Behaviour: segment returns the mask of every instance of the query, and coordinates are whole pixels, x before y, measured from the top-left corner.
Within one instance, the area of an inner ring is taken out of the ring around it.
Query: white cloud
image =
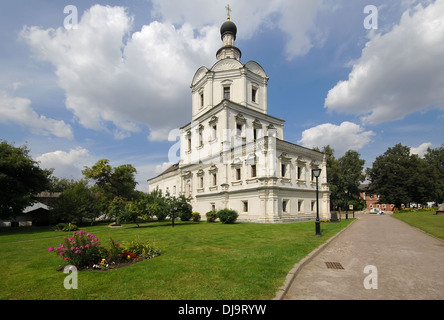
[[[4,123],[6,124],[11,123],[21,125],[27,127],[32,133],[37,134],[47,135],[51,134],[58,137],[64,138],[73,139],[73,133],[70,125],[61,120],[56,120],[51,118],[47,118],[46,116],[37,114],[31,107],[31,100],[19,97],[14,97],[3,91],[4,92],[0,92],[0,123]]]
[[[400,21],[390,32],[384,34],[370,33],[370,39],[363,50],[360,58],[353,63],[353,68],[347,81],[341,81],[333,88],[329,92],[325,101],[325,107],[332,111],[362,115],[362,121],[369,123],[380,123],[402,119],[407,115],[418,111],[422,112],[433,108],[444,109],[444,43],[444,0],[437,0],[427,6],[417,5],[414,9],[404,12]]]
[[[84,178],[81,172],[84,168],[84,166],[90,166],[94,164],[95,160],[91,155],[87,149],[79,147],[76,148],[72,149],[68,152],[62,151],[60,150],[43,154],[37,157],[36,161],[40,162],[41,167],[46,169],[53,168],[54,170],[53,175],[60,178],[79,179]]]
[[[432,143],[428,142],[424,143],[423,142],[420,146],[416,147],[411,147],[410,153],[413,154],[415,154],[422,158],[427,152],[428,148],[432,147]]]
[[[74,113],[80,124],[87,128],[112,132],[118,140],[127,137],[130,133],[141,131],[141,124],[155,131],[170,129],[183,124],[183,119],[189,117],[189,86],[194,72],[203,62],[211,61],[220,43],[217,27],[201,27],[196,34],[190,24],[185,24],[178,28],[169,23],[154,22],[131,34],[132,19],[123,7],[107,7],[96,5],[85,12],[78,24],[78,28],[67,30],[63,28],[44,30],[38,27],[25,27],[20,36],[27,41],[39,59],[48,61],[55,66],[59,85],[66,93],[66,106]]]
[[[286,39],[285,56],[290,60],[296,57],[305,55],[315,45],[321,42],[322,36],[316,26],[315,20],[318,12],[327,8],[323,0],[258,0],[253,2],[249,0],[238,0],[231,5],[232,10],[231,17],[238,27],[238,38],[249,39],[263,28],[274,28],[285,34]],[[181,24],[188,21],[192,21],[194,28],[218,23],[226,18],[225,7],[228,3],[224,0],[217,0],[213,1],[201,0],[190,1],[176,0],[165,1],[161,0],[153,0],[154,5],[153,16],[174,23]]]
[[[325,146],[329,145],[334,149],[337,156],[343,155],[346,151],[351,150],[357,151],[361,149],[371,141],[371,137],[375,134],[371,131],[366,131],[359,125],[349,122],[344,122],[338,126],[330,123],[324,124],[305,130],[302,134],[302,139],[297,142],[306,147],[312,148],[317,147],[321,149]]]
[[[215,53],[221,45],[219,30],[221,24],[225,19],[225,2],[221,0],[214,2],[198,0],[191,3],[183,1],[155,1],[152,14],[158,21],[154,21],[137,31],[132,31],[133,21],[125,8],[95,5],[83,13],[76,29],[56,28],[44,29],[34,26],[22,28],[21,36],[29,45],[38,59],[49,62],[54,66],[59,86],[65,91],[67,108],[73,112],[77,121],[85,128],[110,132],[117,139],[123,139],[147,126],[150,132],[148,139],[152,141],[167,140],[166,132],[183,124],[183,119],[190,118],[190,82],[195,71],[202,65],[211,66],[215,61]],[[285,53],[288,59],[306,54],[318,39],[315,21],[317,13],[324,9],[322,0],[309,0],[287,1],[282,0],[258,1],[252,6],[251,1],[242,0],[233,5],[233,18],[238,26],[238,37],[250,38],[262,28],[275,28],[285,35],[287,42]]]

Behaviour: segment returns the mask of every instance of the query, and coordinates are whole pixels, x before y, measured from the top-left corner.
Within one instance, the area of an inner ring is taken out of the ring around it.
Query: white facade
[[[183,194],[192,198],[193,211],[200,213],[205,220],[205,212],[226,208],[235,209],[239,214],[239,220],[270,223],[314,219],[316,215],[316,181],[312,176],[312,168],[321,168],[322,172],[318,180],[320,219],[330,219],[329,192],[326,173],[326,156],[322,153],[284,141],[284,121],[267,114],[267,84],[269,79],[263,69],[258,63],[251,61],[244,65],[240,62],[241,52],[234,45],[236,26],[228,20],[221,28],[223,46],[217,53],[217,61],[211,69],[200,67],[193,78],[191,86],[192,96],[192,122],[181,128],[180,161],[157,177],[149,180],[150,190],[158,189],[176,196]]]

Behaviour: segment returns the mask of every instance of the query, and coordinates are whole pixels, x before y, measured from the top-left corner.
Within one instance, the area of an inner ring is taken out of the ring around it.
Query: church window
[[[216,186],[217,184],[217,175],[218,174],[214,173],[212,175],[213,182],[213,186]]]
[[[298,200],[298,212],[302,212],[303,206],[303,200]]]
[[[236,134],[239,136],[243,135],[242,134],[243,128],[243,124],[239,123],[236,123]]]
[[[236,180],[241,180],[241,168],[236,168]]]
[[[200,187],[201,189],[204,188],[204,179],[201,175],[200,180]]]
[[[289,200],[285,199],[284,199],[282,203],[282,211],[284,212],[288,212],[288,204]]]
[[[252,90],[252,102],[257,102],[257,90],[258,92],[257,88],[253,87]]]
[[[204,93],[200,93],[200,106],[203,107],[204,105]]]
[[[230,86],[225,86],[224,89],[224,99],[229,100],[230,100]]]
[[[203,126],[200,126],[198,133],[199,133],[199,145],[200,147],[203,146],[203,128],[204,130]]]
[[[217,126],[215,123],[212,127],[212,138],[214,141],[217,137]]]
[[[256,166],[255,164],[253,165],[251,165],[251,177],[254,178],[258,175],[257,174],[256,169],[257,171]]]
[[[281,166],[281,176],[284,177],[288,177],[288,164],[284,163],[282,163]]]
[[[191,152],[191,132],[188,132],[187,135],[187,141],[188,145],[187,146],[188,152]]]
[[[300,180],[302,179],[302,173],[303,175],[302,167],[298,166],[297,169],[297,179]]]
[[[248,212],[248,201],[242,201],[243,207],[243,212]]]

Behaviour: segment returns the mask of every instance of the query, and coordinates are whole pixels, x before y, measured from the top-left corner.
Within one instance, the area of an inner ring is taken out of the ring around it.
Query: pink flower
[[[86,244],[85,247],[88,248],[90,247],[90,244]]]
[[[54,247],[50,247],[49,246],[48,251],[52,252],[54,249]]]
[[[67,257],[65,257],[64,260],[69,260],[69,258]]]
[[[120,243],[116,242],[115,245],[119,247],[120,247]]]

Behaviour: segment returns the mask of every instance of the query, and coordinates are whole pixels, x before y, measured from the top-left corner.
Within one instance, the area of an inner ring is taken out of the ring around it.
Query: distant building
[[[16,216],[16,217],[4,220],[0,220],[0,226],[5,227],[14,227],[33,226],[37,226],[48,225],[50,221],[49,216],[50,205],[54,202],[53,201],[59,197],[61,193],[56,193],[42,192],[36,196],[39,201],[30,206],[26,207],[23,211],[22,215]]]
[[[360,193],[360,198],[364,200],[365,206],[364,210],[365,209],[368,213],[369,212],[373,210],[392,211],[394,210],[394,204],[390,204],[382,203],[379,202],[380,198],[380,195],[369,192],[369,183],[364,183],[359,186]]]
[[[237,26],[228,19],[220,28],[223,45],[216,53],[217,61],[210,69],[203,67],[199,68],[193,77],[191,86],[192,100],[192,122],[180,128],[180,161],[169,168],[157,177],[148,180],[150,190],[159,189],[174,196],[183,195],[192,197],[193,211],[198,212],[205,218],[205,212],[226,208],[235,209],[239,214],[239,220],[272,223],[313,219],[316,215],[316,181],[312,174],[312,169],[320,167],[322,171],[319,179],[319,200],[320,218],[330,219],[330,193],[327,182],[326,157],[323,153],[294,144],[284,140],[284,120],[272,116],[267,113],[267,84],[269,79],[264,70],[257,62],[252,61],[241,64],[241,50],[234,46],[237,32]]]

